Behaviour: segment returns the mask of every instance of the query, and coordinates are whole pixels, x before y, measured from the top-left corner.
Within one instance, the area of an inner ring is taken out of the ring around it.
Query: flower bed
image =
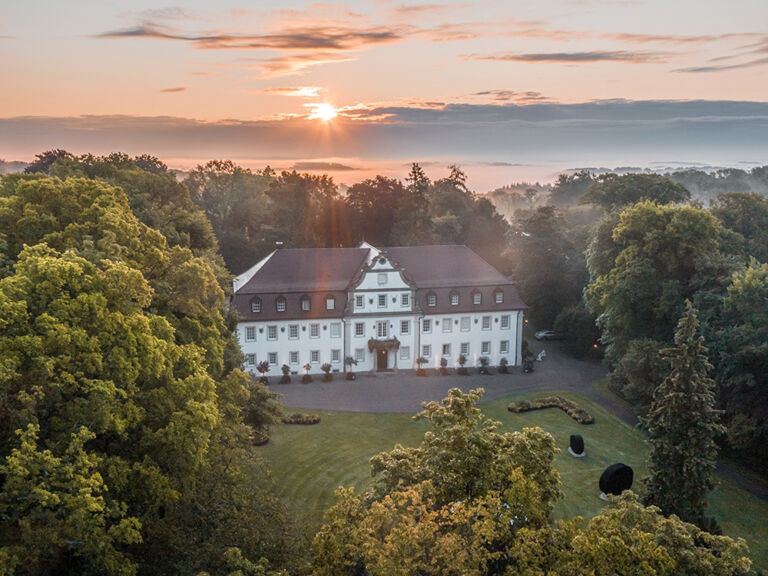
[[[294,413],[286,415],[282,418],[282,422],[285,424],[312,425],[316,424],[320,422],[320,417],[316,415],[307,413]]]
[[[520,413],[529,411],[554,407],[559,408],[565,412],[572,418],[581,424],[592,424],[595,418],[588,412],[573,402],[558,396],[551,396],[530,401],[511,402],[508,406],[509,411],[515,413]]]

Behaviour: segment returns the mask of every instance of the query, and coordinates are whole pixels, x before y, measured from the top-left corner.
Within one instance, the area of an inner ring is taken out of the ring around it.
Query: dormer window
[[[430,307],[435,307],[436,305],[436,294],[429,292],[426,297],[427,306]]]
[[[504,294],[502,290],[501,289],[497,289],[494,293],[494,300],[496,304],[500,304],[504,302]]]
[[[477,291],[474,291],[472,295],[473,301],[473,305],[480,305],[482,302],[482,296],[481,292]]]
[[[451,292],[450,297],[450,302],[451,306],[458,306],[459,304],[459,294],[456,292]]]
[[[261,309],[262,303],[260,298],[256,297],[251,300],[251,309],[252,313],[260,313]]]
[[[302,296],[300,302],[301,310],[304,311],[310,311],[310,299],[307,295],[303,295],[305,296]]]
[[[326,296],[326,309],[329,310],[334,310],[335,308],[335,297],[331,295],[327,295],[329,296]]]
[[[277,312],[285,312],[286,310],[286,299],[281,296],[276,299],[276,306]]]

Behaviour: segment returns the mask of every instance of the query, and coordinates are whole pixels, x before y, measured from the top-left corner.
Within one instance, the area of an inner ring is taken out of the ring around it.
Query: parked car
[[[560,340],[564,338],[563,334],[550,330],[543,330],[535,333],[536,340]]]

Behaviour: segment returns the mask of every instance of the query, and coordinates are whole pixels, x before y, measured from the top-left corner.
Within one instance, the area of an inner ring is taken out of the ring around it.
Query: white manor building
[[[520,365],[524,305],[511,281],[465,246],[452,245],[376,248],[364,242],[359,248],[278,249],[234,280],[233,305],[238,315],[238,338],[245,357],[245,369],[255,372],[258,362],[267,361],[273,375],[285,363],[293,373],[301,373],[307,363],[311,373],[320,373],[322,364],[330,363],[334,372],[345,372],[345,357],[354,358],[357,362],[352,371],[378,371],[416,368],[419,356],[427,359],[426,367],[439,367],[441,358],[446,358],[450,367],[457,367],[460,354],[467,358],[466,366],[479,366],[479,358],[485,356],[493,366],[505,357],[510,366]]]

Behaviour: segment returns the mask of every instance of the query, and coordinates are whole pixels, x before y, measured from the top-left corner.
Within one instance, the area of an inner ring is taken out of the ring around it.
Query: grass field
[[[323,512],[333,503],[333,491],[341,484],[363,490],[370,483],[369,458],[380,451],[390,450],[397,442],[406,446],[418,444],[427,428],[426,423],[413,421],[410,415],[315,412],[322,416],[321,424],[313,426],[277,426],[273,428],[272,439],[262,452],[270,463],[278,492],[310,526],[321,521]],[[554,463],[561,475],[564,496],[555,506],[555,517],[564,518],[580,515],[589,518],[598,513],[604,504],[598,497],[598,479],[605,467],[620,460],[635,470],[635,490],[642,489],[639,480],[646,474],[645,459],[648,447],[645,436],[584,397],[563,392],[561,396],[574,400],[592,413],[597,421],[591,425],[580,425],[558,409],[548,409],[513,415],[505,409],[509,401],[535,397],[541,394],[509,397],[485,403],[481,407],[485,415],[502,423],[502,429],[511,431],[530,426],[540,426],[553,435],[560,450]],[[714,491],[710,500],[710,514],[716,517],[727,535],[745,537],[756,565],[768,570],[768,503],[728,484],[723,484]],[[569,456],[567,449],[570,435],[578,433],[584,437],[587,457],[579,459]]]

